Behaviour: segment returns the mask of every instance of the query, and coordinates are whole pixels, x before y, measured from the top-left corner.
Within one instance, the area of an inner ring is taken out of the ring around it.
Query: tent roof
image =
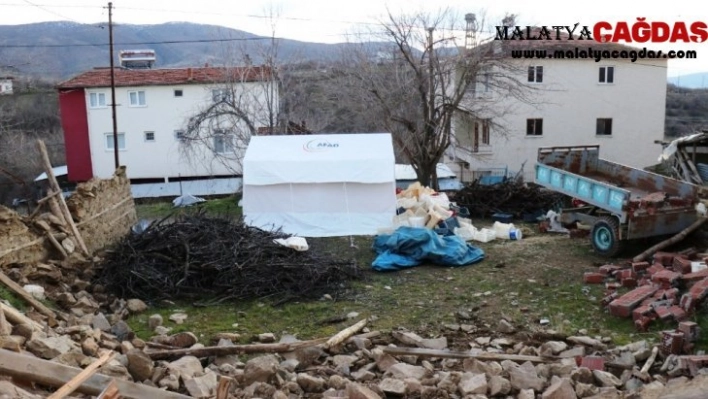
[[[244,185],[260,185],[298,183],[331,183],[338,182],[371,183],[394,182],[394,167],[395,161],[391,133],[367,133],[361,134],[286,135],[276,136],[256,136],[251,138],[244,160]]]

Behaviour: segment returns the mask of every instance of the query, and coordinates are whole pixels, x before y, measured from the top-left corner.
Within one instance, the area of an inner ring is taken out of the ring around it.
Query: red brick
[[[638,273],[644,271],[650,267],[650,266],[649,262],[634,262],[631,264],[632,270],[636,273]]]
[[[673,289],[666,290],[664,293],[664,297],[667,299],[677,299],[678,301],[679,292],[678,288],[671,288]]]
[[[591,370],[597,370],[604,371],[604,358],[600,356],[583,356],[580,367],[585,367]]]
[[[698,281],[704,279],[708,277],[708,269],[705,269],[694,273],[684,274],[683,279],[686,281]]]
[[[682,309],[688,313],[691,313],[694,309],[695,303],[692,296],[687,293],[682,295],[679,305]]]
[[[677,306],[674,305],[669,308],[670,313],[671,312],[672,316],[676,321],[680,322],[685,320],[689,316],[688,315],[681,307]]]
[[[600,284],[604,283],[606,276],[605,274],[592,272],[585,272],[583,278],[583,282],[586,284]]]
[[[670,308],[666,306],[659,306],[654,308],[654,310],[660,319],[666,321],[672,318],[673,316],[672,312],[668,309]]]
[[[646,276],[642,276],[638,281],[638,286],[652,285],[651,280],[651,279]]]
[[[614,292],[607,293],[600,303],[603,308],[606,307],[614,300],[620,295],[617,291],[612,291]]]
[[[605,264],[607,265],[600,266],[598,270],[599,273],[602,273],[606,275],[610,275],[614,274],[614,272],[621,269],[621,267],[616,265],[610,264]]]
[[[665,355],[672,354],[678,355],[682,352],[684,340],[684,334],[679,331],[663,331],[662,334],[661,344],[660,348]]]
[[[691,247],[686,249],[678,252],[679,255],[690,260],[690,259],[694,259],[697,254],[698,254],[698,250],[693,247]]]
[[[621,283],[617,282],[606,282],[605,285],[606,289],[609,290],[616,290],[622,287]]]
[[[646,270],[646,273],[650,275],[650,276],[660,271],[666,270],[665,269],[665,268],[662,264],[656,263],[655,263]]]
[[[635,272],[631,269],[622,269],[615,274],[615,278],[621,281],[622,281],[629,278],[636,279],[637,276]]]
[[[629,317],[633,309],[637,307],[645,299],[649,297],[656,292],[657,288],[652,286],[642,286],[631,291],[610,303],[609,308],[611,314],[620,317]]]
[[[648,330],[649,323],[650,324],[653,320],[654,319],[647,317],[641,317],[641,318],[635,321],[634,320],[635,327],[637,330],[643,332]]]
[[[689,291],[689,293],[693,299],[696,303],[700,302],[708,296],[708,279],[704,279],[694,284]]]
[[[679,273],[668,270],[663,270],[657,272],[652,275],[652,281],[666,285],[674,285],[678,282],[682,275]]]
[[[697,323],[690,321],[681,321],[678,326],[678,330],[684,333],[684,338],[689,342],[693,342],[698,340],[699,336],[699,329]]]
[[[684,257],[675,257],[673,263],[673,270],[676,272],[683,274],[687,274],[691,273],[692,269],[691,263],[692,263],[690,260]]]
[[[659,263],[665,266],[669,266],[673,264],[673,260],[676,255],[675,253],[671,253],[659,251],[660,252],[656,252],[653,256],[653,259],[655,263]]]
[[[632,314],[633,320],[637,320],[642,317],[646,317],[654,313],[654,312],[653,308],[647,305],[642,305],[644,306],[640,306],[633,310]]]

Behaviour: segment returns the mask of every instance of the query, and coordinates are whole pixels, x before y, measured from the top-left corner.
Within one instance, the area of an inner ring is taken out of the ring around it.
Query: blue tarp
[[[427,262],[445,266],[461,266],[475,263],[484,259],[484,251],[469,244],[457,236],[440,236],[432,230],[426,228],[400,227],[391,234],[378,236],[374,238],[373,248],[378,255],[372,264],[373,268],[378,271],[392,271],[414,266]]]

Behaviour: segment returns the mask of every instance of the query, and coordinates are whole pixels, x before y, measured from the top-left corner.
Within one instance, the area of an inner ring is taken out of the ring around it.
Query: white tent
[[[243,208],[245,221],[249,225],[266,229],[280,228],[287,233],[307,237],[316,237],[376,234],[378,228],[390,227],[396,209],[394,155],[391,135],[387,133],[369,134],[260,136],[251,138],[244,160]]]

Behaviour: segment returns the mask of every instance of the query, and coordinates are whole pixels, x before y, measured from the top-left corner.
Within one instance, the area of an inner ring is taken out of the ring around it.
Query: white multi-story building
[[[2,77],[4,76],[0,76],[0,95],[6,95],[13,94],[13,77],[8,76]]]
[[[232,191],[240,185],[241,165],[238,143],[248,139],[242,132],[250,130],[243,126],[238,129],[241,133],[235,134],[232,126],[201,136],[206,138],[187,146],[184,132],[189,120],[209,107],[223,100],[239,103],[239,111],[245,111],[254,129],[269,125],[269,112],[277,112],[277,86],[272,82],[269,68],[248,66],[239,68],[125,69],[116,67],[114,75],[119,164],[127,166],[127,175],[135,185],[148,184],[147,192],[133,191],[138,196],[179,195],[181,190],[197,195],[220,194],[214,191]],[[96,68],[59,84],[61,119],[64,132],[69,181],[84,181],[94,177],[108,178],[115,171],[113,124],[111,101],[111,76],[109,68]],[[201,186],[195,185],[194,181],[203,181]],[[183,185],[192,185],[188,190]]]
[[[642,168],[656,164],[661,149],[653,142],[663,139],[665,114],[667,59],[638,60],[632,63],[630,59],[608,59],[597,62],[593,59],[509,59],[508,61],[519,67],[517,79],[529,85],[528,94],[531,102],[524,102],[494,91],[479,75],[474,90],[470,90],[466,101],[488,102],[490,107],[504,111],[493,120],[484,118],[483,112],[478,119],[456,118],[453,127],[455,142],[444,159],[458,175],[468,182],[487,174],[505,170],[515,174],[523,168],[524,181],[533,181],[534,169],[539,147],[590,145],[600,144],[600,154],[602,158],[637,168]]]

